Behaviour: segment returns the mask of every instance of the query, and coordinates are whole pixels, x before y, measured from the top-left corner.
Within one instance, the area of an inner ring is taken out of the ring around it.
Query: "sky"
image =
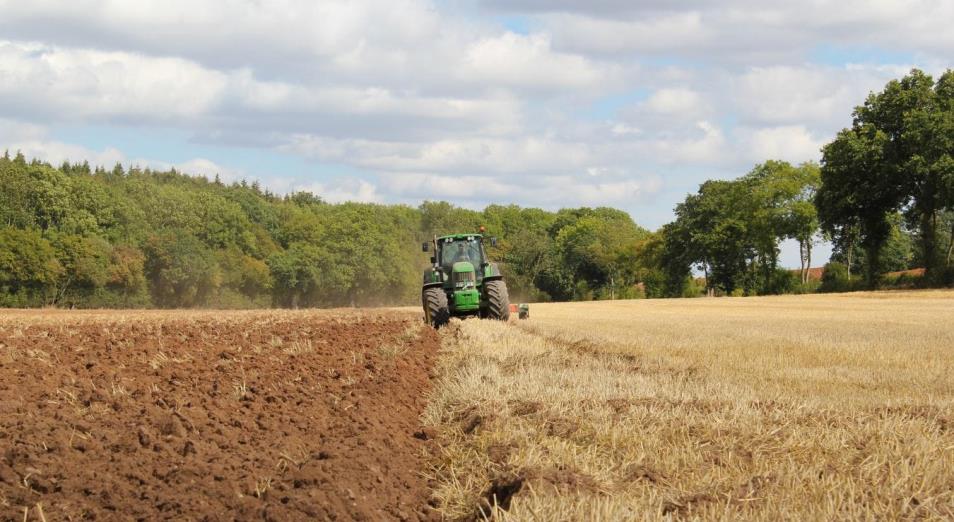
[[[707,179],[739,177],[764,160],[819,161],[820,147],[851,122],[851,111],[873,90],[917,67],[936,75],[951,65],[945,57],[954,56],[954,2],[939,0],[882,1],[660,0],[352,0],[348,1],[302,0],[136,0],[0,0],[0,147],[56,163],[84,160],[109,167],[118,162],[237,180],[256,180],[276,193],[308,189],[326,200],[418,204],[424,200],[444,200],[476,210],[490,203],[543,207],[610,206],[627,210],[640,225],[653,230],[672,219],[674,206]],[[783,265],[798,266],[797,247],[783,245]]]

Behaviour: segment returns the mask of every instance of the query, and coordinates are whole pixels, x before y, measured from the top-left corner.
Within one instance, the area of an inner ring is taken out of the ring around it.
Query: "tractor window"
[[[461,240],[445,241],[442,247],[442,255],[441,264],[445,266],[451,266],[455,263],[464,261],[472,263],[475,267],[481,265],[483,258],[480,243],[477,239],[472,240]]]

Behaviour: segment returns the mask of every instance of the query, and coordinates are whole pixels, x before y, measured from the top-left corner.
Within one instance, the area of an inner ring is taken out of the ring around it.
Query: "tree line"
[[[499,240],[488,252],[503,268],[514,300],[571,300],[712,295],[751,295],[877,287],[885,282],[883,273],[923,266],[925,274],[917,284],[950,285],[954,280],[954,73],[947,71],[936,81],[917,69],[870,96],[854,110],[852,123],[823,148],[821,164],[766,161],[735,180],[708,180],[675,207],[675,219],[653,233],[639,226],[624,211],[603,207],[553,211],[492,204],[479,212],[442,202],[425,202],[418,206],[353,203],[331,204],[306,191],[279,196],[255,183],[230,183],[176,172],[117,166],[109,170],[84,163],[55,166],[7,153],[0,160],[0,306],[171,307],[357,306],[417,303],[426,256],[419,251],[420,242],[439,234],[474,231],[483,226]],[[821,286],[809,277],[815,245],[823,238],[835,247]],[[802,266],[795,272],[779,267],[780,241],[797,242]]]
[[[308,191],[279,196],[253,183],[226,183],[176,172],[114,166],[111,170],[68,162],[58,167],[6,153],[0,162],[0,306],[157,307],[266,307],[358,306],[417,303],[423,269],[429,261],[419,248],[423,240],[444,233],[476,231],[481,224],[499,239],[496,247],[489,247],[491,257],[502,262],[515,298],[536,300],[634,296],[634,244],[650,235],[623,212],[607,208],[582,208],[548,212],[539,209],[492,205],[479,212],[457,207],[445,202],[425,202],[417,207],[355,203],[330,204]]]

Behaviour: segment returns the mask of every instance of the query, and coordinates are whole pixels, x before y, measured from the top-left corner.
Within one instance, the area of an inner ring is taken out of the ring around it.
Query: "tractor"
[[[509,321],[510,309],[507,286],[496,264],[489,262],[484,249],[483,226],[480,233],[455,234],[438,237],[423,243],[422,250],[429,253],[433,247],[433,255],[430,260],[432,266],[425,270],[423,276],[422,301],[425,322],[438,329],[447,324],[451,317],[477,317]],[[496,238],[490,238],[490,244],[496,246]]]

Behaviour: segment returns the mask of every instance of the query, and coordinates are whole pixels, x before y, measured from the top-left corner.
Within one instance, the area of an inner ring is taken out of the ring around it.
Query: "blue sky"
[[[763,160],[818,161],[819,147],[850,122],[850,110],[870,92],[917,66],[935,75],[948,67],[954,44],[948,26],[954,7],[934,1],[769,2],[750,0],[667,2],[498,0],[288,1],[279,9],[254,0],[111,2],[107,0],[0,2],[0,145],[54,162],[66,160],[177,168],[196,174],[259,181],[274,191],[310,190],[331,201],[352,200],[416,204],[425,199],[441,199],[476,209],[492,202],[549,208],[604,205],[625,209],[642,225],[653,229],[672,219],[672,208],[705,179],[738,177]],[[786,244],[782,262],[797,265],[797,250]],[[815,264],[824,262],[828,250],[822,244]]]

